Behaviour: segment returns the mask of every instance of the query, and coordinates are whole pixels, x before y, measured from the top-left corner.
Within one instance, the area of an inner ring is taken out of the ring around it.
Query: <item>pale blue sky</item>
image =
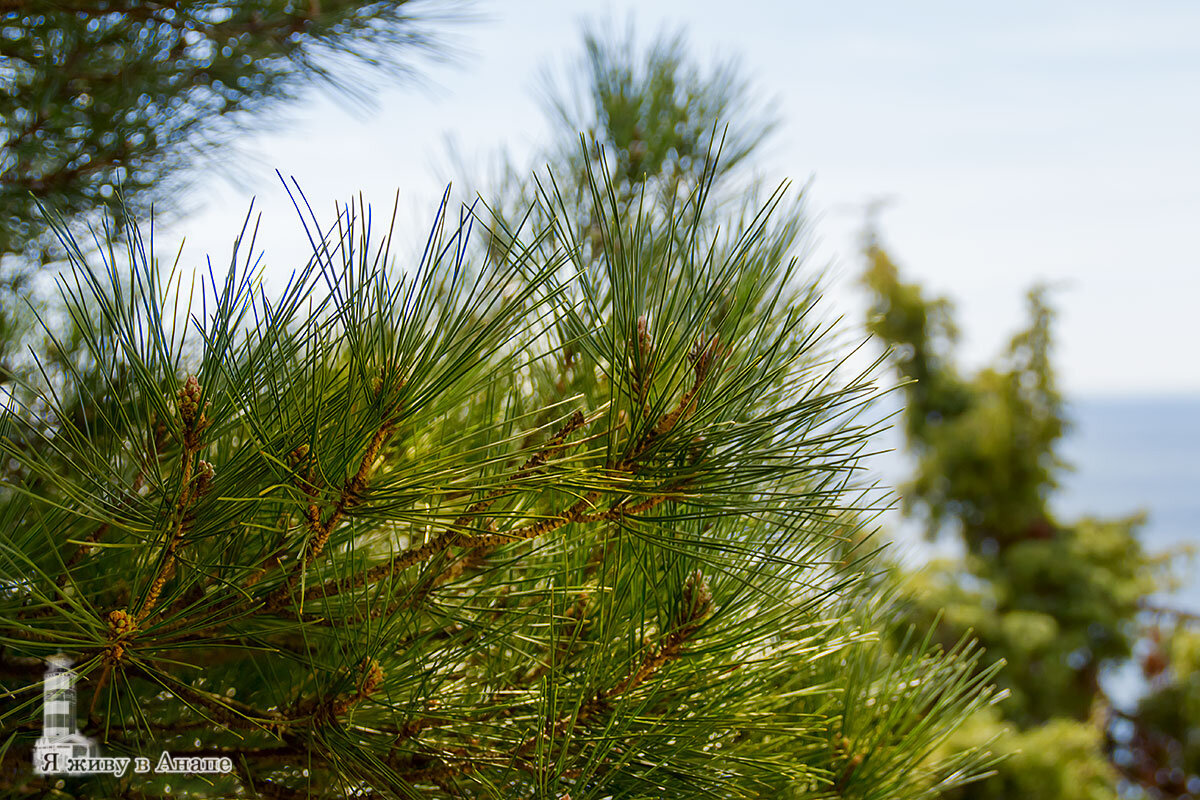
[[[263,210],[268,269],[284,275],[307,255],[293,210],[270,170],[296,176],[313,202],[326,209],[358,192],[387,209],[398,187],[407,231],[428,218],[448,176],[447,136],[472,157],[506,146],[521,156],[547,134],[534,92],[541,67],[568,63],[578,50],[582,19],[634,19],[645,35],[665,25],[686,24],[696,56],[738,55],[761,91],[775,98],[784,123],[759,171],[772,179],[810,180],[819,262],[833,261],[839,277],[829,296],[829,308],[858,320],[863,302],[853,284],[861,203],[884,195],[894,200],[881,220],[892,254],[927,286],[956,300],[968,359],[978,364],[994,353],[1022,320],[1024,290],[1037,280],[1062,286],[1053,297],[1060,309],[1058,364],[1065,389],[1080,394],[1200,392],[1200,329],[1196,309],[1200,279],[1200,2],[1166,2],[845,2],[573,2],[479,0],[481,20],[457,31],[464,54],[455,66],[427,68],[425,86],[405,85],[378,92],[376,109],[363,113],[318,95],[286,127],[252,142],[261,163],[243,163],[244,186],[234,188],[218,179],[202,182],[191,198],[204,206],[169,229],[168,238],[188,235],[185,265],[199,264],[206,252],[220,262],[253,194]]]

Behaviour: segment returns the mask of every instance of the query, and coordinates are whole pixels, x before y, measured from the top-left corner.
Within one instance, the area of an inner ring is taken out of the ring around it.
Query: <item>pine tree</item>
[[[794,206],[774,192],[754,211],[722,214],[716,186],[724,172],[705,138],[688,176],[666,190],[613,167],[629,161],[619,142],[589,142],[578,173],[541,172],[523,213],[495,217],[477,207],[449,220],[444,201],[420,264],[392,264],[390,239],[374,229],[369,209],[348,205],[329,227],[310,221],[314,255],[279,297],[268,298],[255,278],[252,235],[244,230],[228,272],[187,309],[187,280],[160,267],[135,227],[97,263],[77,249],[64,293],[86,355],[26,389],[36,401],[6,408],[0,440],[10,471],[0,491],[2,613],[0,715],[5,724],[4,788],[32,792],[50,783],[26,769],[38,726],[43,659],[63,652],[80,670],[84,729],[109,753],[225,754],[236,764],[232,775],[68,778],[61,791],[78,796],[619,797],[932,798],[975,777],[988,765],[983,750],[939,751],[958,724],[989,704],[992,672],[968,640],[941,649],[920,628],[892,640],[897,605],[866,535],[871,507],[856,479],[858,461],[872,431],[873,378],[842,369],[841,343],[812,309],[815,290],[796,257]],[[695,116],[692,128],[710,137],[716,120]]]
[[[1053,312],[1042,288],[1028,293],[1029,326],[1014,337],[1000,362],[968,377],[961,373],[953,358],[957,332],[948,300],[927,297],[919,285],[905,282],[894,262],[872,233],[868,238],[864,280],[873,298],[867,327],[892,350],[891,362],[905,381],[903,427],[915,474],[904,492],[908,511],[925,517],[930,537],[949,534],[963,544],[963,559],[944,558],[907,578],[911,618],[937,621],[938,638],[949,642],[972,630],[991,657],[1007,661],[998,681],[1008,694],[1004,702],[981,712],[954,737],[962,747],[994,739],[998,752],[1012,754],[992,779],[959,789],[950,797],[988,800],[1014,797],[1092,800],[1122,796],[1191,797],[1200,772],[1198,715],[1200,687],[1195,671],[1197,634],[1188,630],[1189,615],[1167,614],[1162,633],[1143,613],[1148,596],[1164,586],[1166,559],[1146,553],[1137,535],[1142,518],[1061,520],[1050,510],[1064,464],[1056,449],[1069,424],[1051,362]],[[1153,646],[1142,665],[1150,684],[1136,713],[1118,707],[1104,694],[1100,672],[1132,661],[1138,639]]]
[[[435,15],[406,0],[341,0],[220,3],[196,1],[149,3],[78,0],[37,4],[11,0],[0,5],[0,22],[3,26],[4,91],[0,93],[0,206],[5,210],[0,233],[0,255],[26,252],[44,242],[39,233],[46,230],[36,204],[50,203],[62,214],[93,213],[110,202],[119,188],[125,206],[140,213],[156,202],[161,210],[186,181],[205,165],[229,168],[230,135],[277,121],[282,105],[296,98],[307,84],[318,81],[347,96],[359,96],[382,75],[394,77],[410,69],[414,56],[436,52],[439,46],[430,24]]]
[[[23,337],[29,326],[21,296],[33,290],[37,271],[59,264],[61,255],[38,207],[98,224],[103,211],[111,215],[129,211],[145,219],[152,205],[158,215],[182,210],[180,199],[195,175],[223,171],[232,176],[245,161],[235,156],[238,136],[280,122],[283,108],[305,95],[304,88],[315,83],[353,100],[365,100],[368,88],[411,72],[417,57],[437,54],[446,48],[436,30],[458,15],[450,3],[435,12],[406,0],[274,0],[267,2],[184,0],[156,4],[125,0],[57,0],[53,2],[0,1],[0,386],[23,365]]]

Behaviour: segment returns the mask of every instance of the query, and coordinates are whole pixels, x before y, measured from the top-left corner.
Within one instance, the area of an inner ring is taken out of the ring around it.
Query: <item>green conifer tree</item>
[[[439,50],[431,22],[450,13],[434,13],[409,0],[281,0],[223,3],[196,0],[162,3],[74,0],[39,3],[9,0],[0,4],[3,56],[0,102],[0,256],[31,253],[47,244],[38,203],[48,203],[62,214],[91,214],[110,204],[119,188],[124,206],[140,214],[156,202],[161,212],[185,182],[205,166],[229,169],[231,136],[275,122],[283,105],[297,97],[308,83],[320,82],[345,95],[362,97],[366,86],[410,70],[415,56]]]
[[[1200,698],[1200,681],[1195,674],[1195,634],[1186,630],[1187,615],[1173,614],[1163,642],[1156,642],[1144,666],[1151,683],[1137,713],[1120,709],[1106,697],[1100,679],[1102,668],[1115,669],[1134,658],[1137,641],[1146,636],[1145,599],[1164,586],[1166,559],[1147,554],[1138,538],[1141,516],[1111,520],[1088,517],[1069,522],[1057,518],[1050,506],[1064,464],[1056,450],[1068,423],[1051,360],[1053,313],[1041,288],[1029,292],[1029,327],[1016,335],[998,363],[965,377],[953,359],[957,333],[948,300],[927,297],[918,285],[903,281],[896,265],[872,233],[868,238],[864,281],[873,298],[867,328],[891,349],[891,362],[905,381],[903,427],[915,472],[904,493],[907,510],[925,516],[930,536],[952,535],[963,544],[964,557],[939,560],[905,579],[912,618],[936,621],[939,639],[951,642],[971,630],[992,657],[1008,662],[998,681],[1009,697],[983,712],[956,734],[955,745],[967,746],[994,739],[998,752],[1012,754],[991,779],[958,789],[951,797],[967,799],[1092,800],[1139,795],[1154,798],[1190,798],[1198,785],[1200,716],[1187,715]]]
[[[134,231],[121,265],[78,266],[66,298],[104,379],[43,389],[38,407],[6,410],[2,442],[21,479],[6,484],[0,517],[10,534],[1,551],[7,788],[34,789],[51,779],[11,771],[28,760],[40,719],[42,661],[60,652],[77,661],[84,729],[109,753],[228,754],[237,772],[205,780],[176,775],[70,778],[76,793],[317,795],[537,797],[756,796],[772,790],[798,797],[923,795],[969,777],[970,760],[933,761],[928,751],[987,695],[969,648],[941,654],[918,637],[904,647],[882,649],[863,620],[886,606],[844,540],[857,529],[849,474],[865,430],[847,419],[871,393],[862,378],[843,383],[812,360],[816,339],[803,314],[758,301],[762,286],[784,291],[792,271],[752,229],[726,254],[696,237],[666,268],[637,258],[656,228],[605,228],[604,240],[623,245],[599,275],[563,253],[549,262],[526,246],[501,262],[472,260],[463,227],[438,228],[424,262],[401,278],[383,269],[389,242],[373,242],[363,214],[349,210],[281,298],[267,300],[237,264],[208,294],[204,310],[172,328],[175,307]],[[82,426],[56,416],[59,395],[81,392],[90,415]],[[572,331],[570,361],[552,331]],[[101,308],[104,327],[90,324],[91,308]],[[560,281],[566,263],[579,277]]]
[[[226,754],[235,771],[215,776],[98,775],[62,781],[67,796],[638,798],[667,797],[934,798],[987,768],[983,750],[943,749],[956,727],[989,704],[991,672],[968,641],[941,648],[920,630],[889,640],[898,608],[863,535],[869,506],[854,476],[871,431],[872,376],[843,373],[841,345],[812,310],[813,282],[800,271],[791,205],[774,192],[755,210],[719,215],[720,162],[702,137],[682,181],[661,184],[620,168],[631,156],[619,139],[581,149],[580,172],[541,172],[522,214],[440,213],[420,264],[392,264],[390,241],[353,205],[325,229],[310,221],[314,255],[279,297],[268,298],[254,278],[251,234],[244,233],[226,277],[209,281],[186,314],[187,280],[162,271],[135,228],[99,262],[75,249],[73,277],[62,286],[86,356],[27,389],[34,402],[4,408],[0,444],[11,470],[0,489],[0,645],[5,791],[47,791],[55,779],[27,768],[39,727],[43,660],[61,652],[77,663],[82,730],[108,753]],[[716,121],[699,113],[687,122],[708,138]],[[678,114],[688,83],[666,98]],[[481,247],[468,241],[472,224],[484,229]],[[635,141],[661,141],[649,126]]]
[[[410,73],[419,57],[444,53],[447,44],[437,31],[460,14],[458,2],[443,3],[435,8],[408,0],[270,0],[141,2],[137,0],[5,0],[0,3],[0,387],[22,366],[29,323],[22,296],[29,297],[38,270],[61,263],[62,255],[38,208],[43,204],[61,214],[99,225],[100,217],[131,212],[144,219],[153,205],[158,216],[182,210],[183,191],[196,176],[221,171],[234,178],[247,162],[236,156],[238,137],[281,121],[283,109],[305,95],[306,86],[322,85],[349,99],[366,100],[368,88]]]

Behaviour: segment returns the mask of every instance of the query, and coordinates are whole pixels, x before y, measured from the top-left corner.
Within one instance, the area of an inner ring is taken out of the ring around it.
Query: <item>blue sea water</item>
[[[1200,397],[1074,398],[1067,406],[1072,425],[1059,453],[1074,468],[1063,477],[1050,505],[1063,523],[1084,516],[1113,519],[1144,511],[1146,519],[1139,533],[1144,547],[1152,553],[1166,553],[1193,546],[1196,556],[1175,558],[1174,569],[1179,586],[1150,598],[1156,604],[1192,614],[1200,614]],[[950,536],[930,544],[923,539],[921,524],[893,509],[881,517],[882,528],[893,542],[893,551],[912,567],[935,555],[959,552]],[[903,484],[911,468],[902,453],[902,436],[894,428],[878,438],[873,449],[891,450],[869,460],[871,478],[890,488]],[[1131,709],[1146,687],[1136,660],[1110,666],[1101,677],[1108,696],[1121,707]]]
[[[1079,515],[1118,516],[1144,509],[1148,518],[1140,533],[1143,544],[1151,551],[1160,552],[1189,546],[1200,550],[1200,397],[1080,398],[1068,405],[1073,427],[1061,452],[1076,469],[1065,477],[1054,510],[1067,520]],[[1182,585],[1171,596],[1160,598],[1173,606],[1200,614],[1200,551],[1195,557],[1176,560],[1176,573]]]
[[[1074,469],[1063,476],[1061,488],[1053,496],[1052,509],[1065,523],[1083,515],[1109,519],[1145,511],[1146,519],[1139,538],[1150,552],[1162,553],[1190,546],[1197,549],[1196,557],[1175,559],[1175,573],[1181,585],[1173,592],[1165,591],[1153,600],[1192,613],[1200,613],[1200,396],[1170,397],[1077,397],[1067,404],[1071,427],[1059,452]],[[920,525],[892,510],[882,517],[883,528],[893,534],[898,549],[909,563],[918,562],[941,550],[950,549],[947,542],[931,546],[921,541]],[[907,478],[909,467],[901,452],[889,452],[870,460],[873,476],[886,486],[898,486]],[[903,440],[894,429],[879,438],[876,448],[901,450]]]

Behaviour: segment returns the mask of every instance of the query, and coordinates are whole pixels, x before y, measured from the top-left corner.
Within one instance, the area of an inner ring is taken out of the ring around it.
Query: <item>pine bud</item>
[[[178,400],[180,416],[186,425],[192,426],[199,412],[202,389],[195,375],[189,375],[185,381],[184,386],[178,391]]]
[[[301,444],[292,450],[288,455],[288,462],[289,466],[292,470],[296,470],[307,462],[310,450],[308,444]]]
[[[201,496],[207,493],[211,487],[212,482],[215,476],[215,470],[212,464],[204,460],[199,460],[197,467],[197,471],[196,486],[197,496]]]
[[[400,374],[399,366],[393,361],[389,361],[388,363],[380,366],[373,381],[373,389],[375,394],[378,395],[386,390],[389,391],[402,386],[404,382]]]
[[[178,407],[180,417],[188,434],[185,444],[190,447],[196,447],[196,437],[193,435],[205,429],[208,425],[208,420],[205,412],[211,404],[206,403],[201,407],[201,401],[203,390],[195,375],[189,375],[178,393]]]
[[[136,628],[136,621],[126,610],[113,610],[108,615],[108,624],[111,638],[121,638],[133,633]]]
[[[648,331],[648,320],[645,315],[641,315],[638,319],[637,324],[637,346],[643,358],[649,357],[653,342],[652,338]]]
[[[152,415],[151,419],[152,429],[152,437],[150,443],[153,450],[160,451],[167,440],[168,430],[167,426],[162,420],[158,420]]]
[[[360,695],[365,696],[372,694],[383,681],[384,675],[382,668],[376,660],[372,658],[365,658],[360,662],[359,670],[362,677],[361,682]]]
[[[399,364],[394,361],[390,361],[380,367],[372,385],[374,395],[383,403],[386,415],[390,417],[396,415],[400,409],[400,403],[397,396],[406,384]]]
[[[698,336],[688,358],[695,372],[697,384],[701,383],[707,376],[718,354],[719,340],[719,334],[714,333],[710,336]]]
[[[647,396],[652,380],[651,364],[652,338],[648,331],[648,321],[646,316],[642,315],[637,319],[635,335],[629,347],[634,350],[631,371],[631,386],[634,395],[642,407],[642,413],[648,416],[651,410],[647,400]]]
[[[384,674],[382,669],[376,660],[365,656],[357,665],[357,689],[352,693],[344,693],[328,699],[321,710],[321,714],[330,718],[340,716],[346,712],[353,706],[373,693],[383,681]]]
[[[696,570],[690,575],[685,583],[683,596],[684,602],[683,612],[686,622],[695,622],[706,616],[711,609],[712,599],[711,590],[705,578],[700,570]]]

